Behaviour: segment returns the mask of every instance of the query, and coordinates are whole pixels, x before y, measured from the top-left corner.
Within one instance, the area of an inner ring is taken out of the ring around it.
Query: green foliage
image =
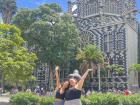
[[[105,62],[104,61],[104,59],[102,51],[95,45],[94,45],[88,44],[90,45],[86,45],[83,49],[78,52],[80,53],[78,53],[76,58],[78,59],[76,60],[81,60],[92,61],[96,63],[96,64],[101,63]]]
[[[10,102],[11,105],[38,105],[39,101],[39,96],[37,96],[31,93],[19,93],[11,97]]]
[[[42,63],[50,63],[51,65],[56,64],[64,64],[62,63],[67,62],[73,57],[74,53],[74,50],[77,46],[79,43],[79,37],[77,29],[75,25],[72,21],[71,17],[69,14],[61,13],[62,11],[59,5],[55,4],[46,4],[42,5],[38,8],[33,10],[23,9],[18,12],[13,21],[13,25],[14,24],[19,27],[22,31],[22,33],[23,37],[27,40],[28,44],[28,48],[36,53],[39,59]]]
[[[54,102],[54,98],[52,97],[41,97],[39,102],[40,104],[41,105],[55,105],[53,104]]]
[[[34,94],[30,93],[19,93],[17,94],[12,96],[10,100],[10,105],[53,105],[54,99],[53,97],[40,97]]]
[[[2,72],[2,74],[9,83],[13,83],[17,85],[17,84],[21,83],[22,84],[32,78],[32,75],[35,65],[34,61],[37,59],[36,55],[34,53],[28,52],[27,48],[24,46],[25,42],[21,36],[21,33],[19,29],[14,26],[3,24],[1,24],[0,27],[0,68]]]
[[[107,94],[96,93],[90,96],[85,97],[87,98],[83,97],[82,96],[82,101],[83,105],[139,105],[140,103],[139,104],[140,100],[140,95],[133,95],[127,96],[116,94],[107,93]]]
[[[130,72],[131,71],[135,71],[140,72],[140,64],[134,64],[130,66],[129,71]]]
[[[82,105],[140,105],[140,95],[138,94],[127,96],[126,96],[119,94],[105,93],[107,94],[97,93],[93,93],[95,94],[86,97],[82,96],[81,101],[82,101]],[[13,105],[53,105],[54,99],[53,97],[40,97],[35,95],[31,93],[19,93],[17,94],[12,96],[10,100],[10,104]]]
[[[16,4],[16,0],[0,0],[0,12],[4,23],[7,24],[11,23],[12,18],[14,14],[15,14],[17,9]]]
[[[112,70],[118,72],[120,74],[122,74],[124,72],[124,68],[122,66],[115,64],[111,64],[113,65],[107,65],[105,68],[105,70],[110,70],[108,71]]]

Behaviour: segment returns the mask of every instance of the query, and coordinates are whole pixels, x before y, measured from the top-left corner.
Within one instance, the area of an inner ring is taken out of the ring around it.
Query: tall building
[[[69,0],[68,3],[69,8],[68,9],[69,13],[71,13],[75,18],[76,23],[80,31],[81,37],[81,45],[83,46],[90,43],[95,44],[99,47],[104,51],[106,59],[109,60],[110,64],[118,64],[125,68],[124,74],[122,75],[121,75],[123,79],[126,78],[124,79],[128,80],[123,83],[126,84],[130,87],[138,87],[138,74],[131,72],[130,74],[128,71],[130,66],[133,64],[137,63],[138,55],[138,23],[136,19],[136,14],[137,10],[136,9],[136,1],[134,0]]]

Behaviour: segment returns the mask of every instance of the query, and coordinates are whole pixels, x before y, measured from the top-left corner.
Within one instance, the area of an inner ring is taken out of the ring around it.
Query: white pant
[[[81,100],[79,99],[73,99],[75,100],[65,101],[64,105],[82,105]]]

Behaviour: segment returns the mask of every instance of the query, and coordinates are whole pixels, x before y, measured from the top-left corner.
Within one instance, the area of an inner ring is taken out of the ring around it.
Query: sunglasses
[[[69,79],[74,79],[79,80],[79,77],[75,76],[69,76]]]

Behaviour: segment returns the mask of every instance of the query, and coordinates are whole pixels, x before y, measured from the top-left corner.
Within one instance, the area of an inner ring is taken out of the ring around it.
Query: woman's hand
[[[58,67],[60,66],[56,66],[55,71],[57,71],[58,72],[60,68]]]
[[[93,69],[88,69],[88,71],[93,71]]]
[[[83,86],[85,80],[87,76],[90,71],[93,71],[93,69],[87,69],[87,70],[83,75],[80,80],[75,87],[77,87],[75,88],[81,90]]]

